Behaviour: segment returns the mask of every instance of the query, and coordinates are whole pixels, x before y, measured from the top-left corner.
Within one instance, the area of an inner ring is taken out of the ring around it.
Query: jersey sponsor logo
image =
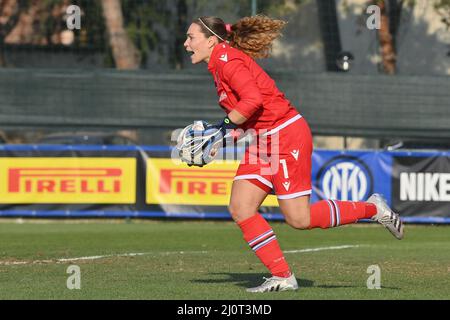
[[[239,165],[239,161],[227,161],[216,163],[210,163],[207,168],[187,167],[187,164],[176,164],[170,159],[161,159],[149,158],[147,162],[146,197],[146,202],[150,204],[168,204],[191,205],[218,205],[227,206],[229,203],[229,199],[234,176]],[[268,197],[263,204],[267,205],[276,205],[276,198]]]
[[[0,162],[1,170],[0,181],[0,202],[5,203],[135,203],[136,160],[132,158],[2,158]]]
[[[373,179],[371,171],[365,163],[360,158],[349,156],[338,156],[333,158],[321,167],[316,178],[316,186],[319,190],[318,195],[320,199],[333,199],[345,201],[360,201],[366,199],[373,191]]]

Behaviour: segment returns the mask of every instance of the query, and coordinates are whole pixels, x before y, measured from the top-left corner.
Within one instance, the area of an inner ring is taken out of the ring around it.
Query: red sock
[[[310,216],[310,229],[313,228],[319,227],[324,229],[334,227],[341,225],[353,223],[360,219],[370,218],[376,214],[377,210],[375,204],[364,202],[341,201],[333,200],[323,200],[311,205]]]
[[[289,267],[280,248],[275,235],[272,229],[265,219],[259,214],[258,214],[238,223],[243,233],[244,238],[249,244],[252,249],[264,265],[268,268],[272,275],[282,277],[289,277],[291,274]]]

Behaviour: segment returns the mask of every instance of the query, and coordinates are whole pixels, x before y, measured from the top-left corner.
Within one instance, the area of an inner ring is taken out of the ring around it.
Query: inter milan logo
[[[345,201],[360,201],[365,199],[373,192],[373,177],[367,165],[358,158],[349,156],[338,156],[329,161],[320,169],[316,178],[316,185],[317,189],[323,191],[319,193],[319,198],[328,199],[335,199]]]

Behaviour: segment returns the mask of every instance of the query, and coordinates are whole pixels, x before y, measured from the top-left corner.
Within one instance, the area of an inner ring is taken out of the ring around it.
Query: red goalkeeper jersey
[[[219,105],[228,113],[235,109],[241,114],[248,119],[245,123],[240,126],[244,130],[252,128],[255,129],[272,129],[292,118],[298,115],[297,110],[276,86],[274,80],[249,56],[225,43],[220,43],[214,47],[208,66],[208,70],[212,73],[219,98]]]

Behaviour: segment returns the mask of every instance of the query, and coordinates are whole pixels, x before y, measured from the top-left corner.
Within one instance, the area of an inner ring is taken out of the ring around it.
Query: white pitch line
[[[103,255],[89,256],[68,258],[48,259],[44,260],[24,261],[0,261],[0,265],[22,265],[35,264],[56,263],[60,263],[76,261],[91,260],[95,260],[114,257],[121,257],[151,255],[158,255],[158,254],[162,255],[181,254],[181,255],[186,254],[198,254],[209,253],[206,251],[166,251],[164,252],[154,252],[132,253],[117,254]]]
[[[340,246],[331,246],[327,247],[309,248],[297,250],[283,251],[285,253],[296,253],[313,252],[329,250],[337,250],[350,248],[354,248],[361,247],[361,245],[344,245]]]
[[[56,259],[57,262],[80,261],[78,260],[94,260],[112,257],[120,257],[135,256],[139,256],[157,254],[165,255],[176,254],[190,254],[209,253],[206,251],[172,251],[166,252],[168,251],[164,252],[155,252],[133,253],[115,254],[107,255],[91,256],[72,258],[68,258]]]
[[[48,263],[60,263],[77,261],[90,260],[95,260],[114,257],[128,257],[150,255],[155,255],[188,254],[206,254],[210,252],[206,251],[164,251],[162,252],[151,252],[131,253],[117,254],[103,255],[89,256],[68,258],[50,259],[45,260],[23,261],[0,261],[0,266],[3,265],[5,266],[14,265],[43,264]],[[335,246],[312,248],[308,248],[304,249],[283,251],[285,254],[292,253],[298,253],[313,252],[329,250],[337,250],[351,248],[357,248],[363,245],[343,245],[341,246]]]

